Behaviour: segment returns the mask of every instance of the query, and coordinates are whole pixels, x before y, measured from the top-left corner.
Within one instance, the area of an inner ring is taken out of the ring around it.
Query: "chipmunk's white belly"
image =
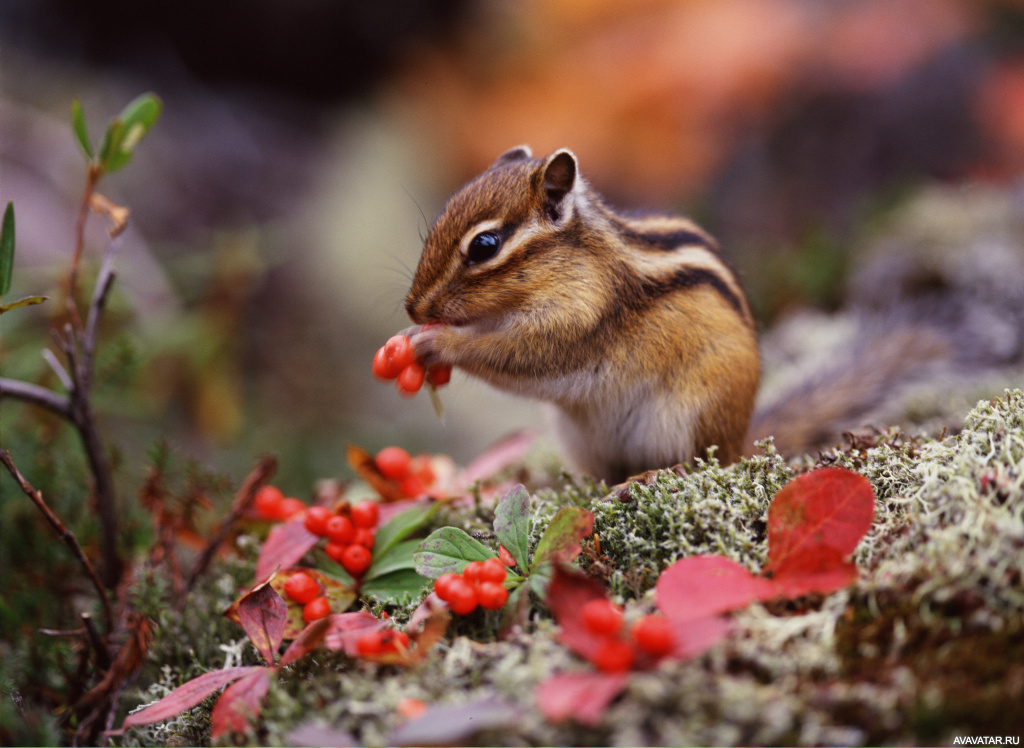
[[[556,405],[548,405],[549,416],[567,459],[580,471],[610,481],[619,481],[647,470],[672,466],[693,457],[696,411],[662,397],[639,394],[624,402],[591,403],[585,408],[564,409]]]

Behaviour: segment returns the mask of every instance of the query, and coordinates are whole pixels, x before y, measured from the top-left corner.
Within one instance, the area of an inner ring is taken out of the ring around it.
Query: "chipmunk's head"
[[[451,197],[428,234],[417,270],[405,303],[408,314],[416,324],[435,322],[456,326],[475,324],[490,328],[500,324],[509,313],[529,314],[535,308],[537,289],[549,289],[572,274],[561,254],[574,231],[579,232],[578,212],[587,200],[587,190],[579,175],[576,157],[564,148],[543,159],[533,159],[530,149],[522,145],[503,154],[484,172]]]

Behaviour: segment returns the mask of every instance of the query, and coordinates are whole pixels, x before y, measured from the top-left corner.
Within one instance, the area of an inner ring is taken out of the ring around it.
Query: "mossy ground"
[[[735,614],[732,634],[702,657],[633,676],[625,693],[609,709],[598,729],[546,723],[533,701],[534,685],[558,671],[587,667],[557,643],[553,624],[539,608],[527,631],[498,641],[496,616],[464,620],[421,666],[409,670],[361,664],[337,653],[317,652],[284,671],[271,687],[258,728],[237,741],[284,745],[294,730],[310,723],[366,744],[390,743],[404,721],[398,706],[407,697],[438,707],[498,700],[500,717],[475,733],[449,736],[450,740],[499,744],[807,744],[950,743],[956,735],[1015,735],[1021,731],[1015,708],[1024,698],[1024,470],[1024,392],[1010,389],[1001,398],[977,404],[958,435],[939,440],[912,438],[896,430],[856,440],[816,462],[844,466],[868,476],[877,494],[876,523],[855,554],[862,575],[856,584],[828,597],[810,596],[794,603],[754,605]],[[597,543],[588,542],[580,564],[609,582],[614,594],[637,609],[651,605],[651,588],[659,572],[677,558],[696,553],[723,553],[756,570],[765,558],[765,512],[774,493],[796,473],[814,466],[810,461],[787,463],[766,444],[765,454],[724,468],[713,461],[697,465],[686,477],[663,472],[650,487],[636,488],[631,502],[604,501],[602,487],[568,482],[563,489],[536,491],[532,507],[535,536],[561,505],[586,505],[594,511]],[[140,683],[139,700],[150,701],[202,670],[258,660],[239,628],[218,616],[249,572],[251,559],[235,562],[210,579],[182,614],[161,613],[149,673]],[[190,744],[208,741],[211,699],[177,720],[127,733],[124,744]]]

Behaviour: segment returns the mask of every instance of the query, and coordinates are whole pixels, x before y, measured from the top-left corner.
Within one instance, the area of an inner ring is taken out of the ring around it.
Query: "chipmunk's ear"
[[[545,210],[550,218],[557,221],[565,214],[567,206],[566,196],[572,191],[577,182],[578,170],[577,161],[575,155],[567,149],[560,149],[547,158],[543,167],[543,186],[545,198]]]
[[[501,155],[491,164],[490,168],[494,168],[510,162],[522,160],[528,160],[532,158],[532,152],[529,146],[521,145],[507,151]]]

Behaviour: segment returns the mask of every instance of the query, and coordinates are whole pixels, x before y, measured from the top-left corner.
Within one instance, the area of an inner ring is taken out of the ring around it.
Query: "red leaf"
[[[212,737],[217,738],[222,735],[234,731],[243,732],[260,713],[262,701],[269,688],[270,668],[259,668],[257,671],[250,673],[229,686],[219,698],[211,714]]]
[[[255,578],[261,581],[266,579],[278,569],[293,567],[320,539],[305,528],[303,516],[301,515],[291,520],[275,525],[270,531],[266,540],[263,544],[256,568]]]
[[[709,555],[683,558],[662,572],[656,585],[658,606],[664,615],[674,622],[680,622],[706,618],[743,607],[756,600],[767,600],[779,594],[772,581],[752,575],[746,568],[726,557]]]
[[[727,635],[731,626],[730,621],[722,617],[714,616],[706,618],[683,620],[671,620],[675,637],[673,649],[668,656],[674,659],[683,660],[688,660],[701,654]]]
[[[572,716],[581,724],[592,727],[598,725],[609,703],[619,695],[625,687],[629,677],[627,673],[608,673],[588,671],[557,674],[535,687],[535,699],[544,716],[552,722],[560,722]]]
[[[280,595],[275,591],[267,581],[255,587],[238,601],[238,611],[239,620],[253,644],[268,663],[273,664],[282,641],[288,616],[287,605]]]
[[[874,507],[874,493],[868,480],[859,474],[841,468],[827,467],[807,473],[786,484],[773,499],[768,512],[768,561],[763,572],[777,574],[784,568],[816,568],[824,572],[822,565],[842,560],[851,554],[872,523]]]
[[[328,616],[314,621],[301,631],[288,647],[282,656],[279,665],[283,667],[288,665],[304,656],[310,652],[322,646],[331,624]]]
[[[579,613],[584,604],[593,599],[605,599],[605,588],[595,579],[571,567],[556,564],[551,582],[548,587],[546,603],[560,628],[560,641],[579,655],[591,660],[599,647],[604,643],[605,639],[590,632],[583,624]]]
[[[790,556],[776,569],[772,580],[778,589],[780,594],[792,599],[811,593],[829,594],[854,582],[858,576],[858,569],[854,563],[843,559],[834,548],[820,548],[814,553],[804,553]]]
[[[206,673],[185,683],[158,701],[128,716],[122,726],[122,730],[134,726],[154,723],[177,715],[197,705],[214,692],[226,685],[253,673],[267,670],[264,666],[249,666],[245,667],[235,667]]]
[[[455,476],[454,483],[464,487],[463,490],[469,490],[475,483],[489,479],[505,468],[522,460],[537,437],[538,433],[534,431],[519,431],[505,437],[495,444],[491,446],[475,459]]]
[[[387,624],[366,611],[360,611],[351,613],[333,614],[326,618],[330,623],[329,627],[325,633],[323,642],[325,647],[333,651],[343,650],[351,657],[357,656],[356,642],[362,634],[382,628]]]

